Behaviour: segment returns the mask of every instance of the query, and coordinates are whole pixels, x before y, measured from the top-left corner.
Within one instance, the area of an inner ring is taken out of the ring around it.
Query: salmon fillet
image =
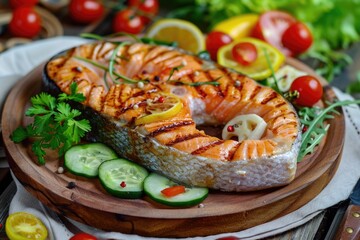
[[[301,136],[299,119],[292,105],[273,89],[263,86],[243,75],[175,48],[139,43],[132,43],[119,48],[114,66],[115,71],[135,81],[146,80],[143,84],[114,83],[107,71],[79,58],[85,58],[104,66],[109,66],[109,62],[117,45],[110,42],[93,42],[76,47],[53,57],[45,66],[43,77],[43,85],[45,90],[53,94],[70,92],[69,86],[75,81],[78,85],[78,91],[84,94],[86,99],[79,108],[92,124],[92,132],[87,136],[88,140],[102,142],[109,145],[121,155],[154,171],[162,174],[176,181],[193,186],[207,187],[224,191],[250,191],[285,185],[292,181],[295,175]],[[246,139],[240,142],[232,139],[222,139],[217,135],[210,135],[199,126],[222,127],[233,118],[245,114],[257,114],[267,123],[266,129],[261,138],[256,140]],[[135,120],[145,115],[149,101],[159,98],[163,94],[174,94],[182,100],[183,108],[176,115],[162,120],[141,124],[135,124]]]

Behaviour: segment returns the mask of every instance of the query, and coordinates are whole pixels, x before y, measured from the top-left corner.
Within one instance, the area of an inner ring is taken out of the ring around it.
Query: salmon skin
[[[92,129],[87,138],[92,141],[102,142],[110,146],[122,156],[140,164],[151,170],[162,174],[178,182],[191,186],[207,187],[224,191],[252,191],[285,185],[294,180],[301,137],[300,126],[297,114],[292,105],[271,88],[263,86],[243,75],[175,48],[133,42],[117,48],[117,44],[106,41],[100,41],[77,46],[50,59],[44,68],[43,77],[43,89],[51,94],[70,93],[70,83],[77,82],[79,91],[87,98],[82,104],[76,106],[91,123]],[[246,114],[258,114],[266,123],[266,129],[259,140],[246,139],[241,141],[212,136],[199,128],[204,125],[223,126],[234,117]],[[168,118],[143,124],[135,124],[136,120],[145,114],[149,100],[159,99],[164,93],[177,95],[181,100],[184,107],[175,115]],[[108,66],[116,48],[117,50],[114,68],[116,72],[136,82],[135,83],[121,82],[115,85],[106,69],[93,65],[94,61],[101,66]],[[84,58],[93,62],[84,62]],[[138,80],[145,80],[139,85]]]

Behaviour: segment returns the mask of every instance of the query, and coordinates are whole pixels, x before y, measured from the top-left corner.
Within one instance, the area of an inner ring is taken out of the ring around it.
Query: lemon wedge
[[[48,234],[47,228],[45,226],[39,218],[32,214],[24,212],[15,212],[17,213],[10,214],[7,219],[5,225],[5,230],[8,237],[13,240],[44,240],[47,238]]]
[[[161,94],[158,98],[153,100],[154,101],[149,101],[148,105],[146,107],[146,112],[147,114],[140,117],[135,120],[135,125],[138,125],[151,123],[157,121],[165,120],[170,118],[174,116],[180,112],[182,110],[183,106],[182,102],[179,98],[174,95],[166,94],[162,95]]]
[[[231,68],[241,73],[246,75],[255,80],[262,80],[270,76],[271,76],[272,72],[270,67],[266,58],[266,52],[268,56],[272,67],[275,72],[281,67],[285,60],[285,56],[277,49],[267,43],[257,39],[251,38],[242,38],[241,40],[235,41],[232,43],[224,46],[219,49],[217,57],[219,64],[226,67]],[[257,52],[257,57],[255,61],[250,64],[245,66],[240,64],[234,60],[232,54],[232,50],[233,46],[241,42],[249,42],[255,45]]]
[[[214,26],[213,31],[220,31],[225,33],[232,37],[235,40],[240,40],[241,38],[250,36],[252,30],[256,24],[259,18],[259,16],[255,14],[243,14],[245,15],[240,15],[229,18],[220,22]]]
[[[190,22],[185,20],[178,19],[174,19],[168,18],[170,19],[162,19],[157,21],[152,25],[150,27],[146,34],[147,37],[162,41],[171,42],[177,42],[179,47],[183,49],[191,52],[196,54],[205,49],[205,39],[203,34],[197,26]]]

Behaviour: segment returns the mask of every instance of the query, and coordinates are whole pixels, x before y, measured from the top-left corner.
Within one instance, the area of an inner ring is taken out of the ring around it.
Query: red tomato
[[[229,237],[224,237],[218,238],[215,240],[240,240],[240,238],[233,236],[227,236]]]
[[[299,105],[304,106],[310,107],[320,100],[323,94],[323,89],[321,84],[315,77],[308,75],[304,75],[306,76],[301,76],[295,79],[292,84],[290,88],[290,91],[297,91],[299,92],[299,96],[295,101],[295,103]]]
[[[23,7],[31,7],[35,6],[38,2],[40,0],[9,0],[9,1],[11,8],[16,9],[14,8]]]
[[[296,19],[288,13],[280,11],[268,11],[262,14],[261,14],[257,23],[254,28],[253,33],[252,31],[252,36],[263,40],[269,43],[277,48],[281,51],[287,56],[291,56],[291,52],[286,48],[282,44],[282,36],[286,29],[291,25],[296,22]]]
[[[158,0],[129,0],[128,3],[128,5],[129,7],[133,7],[139,10],[140,11],[139,14],[144,24],[146,24],[150,22],[152,20],[148,17],[144,15],[156,16],[158,14],[159,8],[159,4]]]
[[[97,238],[96,237],[86,233],[77,233],[79,234],[76,234],[72,237],[68,240],[97,240]]]
[[[233,40],[228,34],[218,31],[213,31],[208,34],[206,38],[206,49],[209,53],[212,60],[216,61],[217,59],[217,53],[219,48],[223,46],[232,42]]]
[[[167,197],[172,197],[180,194],[185,192],[185,187],[180,185],[176,185],[178,186],[174,186],[166,188],[161,191],[161,193]]]
[[[300,22],[296,22],[291,25],[290,26],[284,33],[282,37],[282,42],[283,46],[287,48],[295,55],[301,54],[302,53],[309,49],[312,44],[313,40],[312,35],[310,31],[305,24],[304,24]]]
[[[235,60],[242,65],[246,66],[254,62],[257,58],[257,50],[254,44],[253,44],[249,42],[241,42],[237,44],[232,48],[232,55]]]
[[[68,7],[69,13],[71,18],[75,21],[82,24],[87,24],[95,21],[100,19],[103,15],[104,11],[104,7],[100,1],[94,0],[71,0],[71,1]]]
[[[113,20],[113,31],[116,32],[124,32],[132,34],[136,34],[140,33],[144,29],[144,25],[140,17],[131,9],[124,9],[118,12],[117,12]]]
[[[32,38],[39,34],[39,33],[41,29],[41,20],[40,16],[36,13],[32,7],[19,7],[21,8],[16,8],[13,12],[12,18],[9,24],[9,29],[11,34],[16,37]]]

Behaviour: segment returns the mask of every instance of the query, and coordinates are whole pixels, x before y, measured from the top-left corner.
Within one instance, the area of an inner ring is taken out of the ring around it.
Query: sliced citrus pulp
[[[179,113],[183,107],[183,105],[180,99],[174,95],[166,94],[162,95],[160,95],[157,99],[153,99],[155,100],[149,102],[146,108],[146,110],[147,114],[136,119],[135,122],[136,125],[151,123],[157,121],[159,121],[167,119],[172,117]]]
[[[177,19],[173,19],[163,19],[159,20],[152,25],[147,32],[147,37],[152,38],[158,40],[169,42],[178,42],[178,47],[196,54],[205,49],[205,41],[204,36],[200,29],[195,25],[189,21]]]
[[[270,76],[271,76],[272,72],[270,67],[266,58],[267,53],[272,69],[276,72],[281,66],[285,60],[285,56],[276,48],[260,40],[252,38],[241,38],[243,39],[234,42],[230,44],[224,46],[220,48],[217,55],[219,64],[226,67],[231,68],[256,80],[262,80]],[[255,45],[257,52],[257,59],[249,65],[245,66],[240,64],[232,58],[232,50],[233,46],[240,42],[249,42]]]
[[[39,218],[32,214],[24,212],[15,212],[17,213],[10,214],[7,219],[5,225],[5,230],[8,237],[13,240],[30,240],[28,239],[35,240],[43,240],[47,238],[48,234],[47,228],[45,226]]]
[[[240,40],[241,38],[250,36],[252,30],[256,24],[259,18],[259,16],[255,14],[243,14],[245,15],[240,15],[232,17],[222,21],[215,25],[212,31],[220,31],[225,33],[232,37],[235,40]]]

